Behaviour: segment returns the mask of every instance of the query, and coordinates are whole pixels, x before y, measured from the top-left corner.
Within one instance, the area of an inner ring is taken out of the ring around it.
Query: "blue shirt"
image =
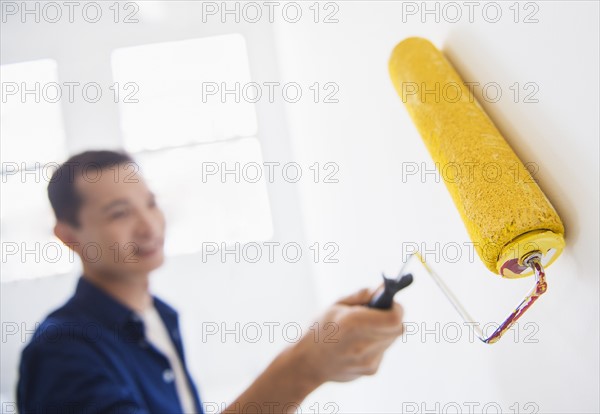
[[[143,322],[136,313],[81,276],[78,281],[75,293],[64,305],[50,313],[36,330],[21,355],[17,393],[17,404],[20,413],[125,413],[148,414],[163,413],[174,414],[182,411],[175,385],[174,374],[166,357],[145,339]],[[186,367],[183,348],[178,326],[178,316],[175,310],[153,295],[153,302],[167,329],[180,357],[194,397],[197,413],[203,413],[198,391]]]

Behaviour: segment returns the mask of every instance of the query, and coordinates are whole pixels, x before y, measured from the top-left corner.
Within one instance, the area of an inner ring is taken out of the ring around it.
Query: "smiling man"
[[[74,294],[64,305],[50,313],[40,325],[22,352],[17,390],[17,403],[20,412],[115,413],[203,413],[203,408],[198,391],[187,369],[176,310],[152,294],[149,289],[149,274],[164,262],[165,218],[132,158],[125,153],[109,151],[88,151],[71,157],[56,170],[48,186],[48,195],[56,217],[55,235],[81,257],[83,269]],[[228,407],[225,412],[246,412],[247,407],[259,407],[266,412],[295,412],[297,406],[308,394],[327,381],[347,381],[376,372],[385,351],[402,332],[402,308],[396,302],[391,310],[383,311],[360,306],[367,303],[373,292],[364,289],[333,304],[317,321],[323,334],[305,336],[279,354],[243,394]],[[314,341],[328,336],[332,322],[338,329],[333,341]]]

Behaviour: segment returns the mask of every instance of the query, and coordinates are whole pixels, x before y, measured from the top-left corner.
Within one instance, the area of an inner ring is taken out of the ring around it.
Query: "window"
[[[133,152],[256,135],[257,129],[254,103],[244,101],[236,102],[235,96],[227,95],[225,102],[221,102],[221,92],[226,89],[232,89],[237,82],[241,87],[250,83],[250,73],[244,38],[239,34],[228,35],[132,47],[115,50],[112,56],[114,79],[121,91],[120,99],[121,125],[127,150]]]
[[[16,162],[21,168],[21,163],[25,163],[28,168],[34,167],[38,163],[54,162],[62,159],[66,155],[65,138],[61,108],[59,103],[62,91],[58,81],[56,61],[49,59],[5,65],[0,66],[0,73],[2,81],[2,104],[0,108],[0,115],[2,120],[0,124],[2,161],[3,168],[11,163]]]
[[[114,51],[112,57],[113,76],[117,87],[129,94],[120,96],[119,104],[125,148],[134,155],[166,215],[167,223],[166,253],[171,255],[201,251],[202,242],[227,243],[269,239],[272,234],[272,225],[260,144],[257,135],[256,109],[251,100],[240,98],[241,91],[251,80],[245,41],[239,33],[219,36],[123,48]],[[223,98],[222,91],[230,91]]]
[[[52,233],[54,217],[46,195],[46,187],[55,168],[66,156],[65,135],[60,100],[60,88],[57,75],[57,66],[55,60],[45,59],[0,66],[0,77],[2,81],[2,103],[0,107],[1,160],[2,164],[1,179],[1,205],[2,281],[62,273],[70,270],[74,265],[75,261],[69,250]]]
[[[233,241],[242,243],[253,240],[266,240],[271,237],[271,217],[264,179],[256,182],[247,182],[241,177],[245,175],[252,180],[257,176],[256,161],[261,159],[259,142],[254,138],[246,138],[241,140],[229,141],[207,145],[199,145],[141,154],[135,156],[141,166],[143,175],[149,185],[157,195],[158,202],[165,214],[167,222],[167,229],[165,251],[168,255],[199,252],[203,242],[227,243]],[[232,171],[223,175],[225,166]],[[235,163],[240,166],[236,174]],[[249,166],[244,173],[243,166]]]

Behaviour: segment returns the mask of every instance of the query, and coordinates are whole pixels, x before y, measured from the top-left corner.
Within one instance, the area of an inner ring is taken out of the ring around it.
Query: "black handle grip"
[[[380,309],[391,309],[394,295],[402,289],[410,285],[413,281],[413,277],[410,273],[403,276],[399,280],[395,279],[391,279],[384,277],[384,288],[379,292],[375,294],[368,304],[368,307]]]

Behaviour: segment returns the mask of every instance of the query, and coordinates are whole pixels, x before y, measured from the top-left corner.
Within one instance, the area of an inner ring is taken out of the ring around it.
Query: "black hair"
[[[110,167],[122,164],[134,163],[133,157],[123,151],[96,150],[92,151],[86,151],[72,156],[55,170],[47,187],[48,197],[57,220],[68,223],[75,227],[79,227],[80,223],[78,217],[79,211],[83,201],[77,192],[75,186],[75,181],[78,176],[84,176],[90,171],[101,171]]]

